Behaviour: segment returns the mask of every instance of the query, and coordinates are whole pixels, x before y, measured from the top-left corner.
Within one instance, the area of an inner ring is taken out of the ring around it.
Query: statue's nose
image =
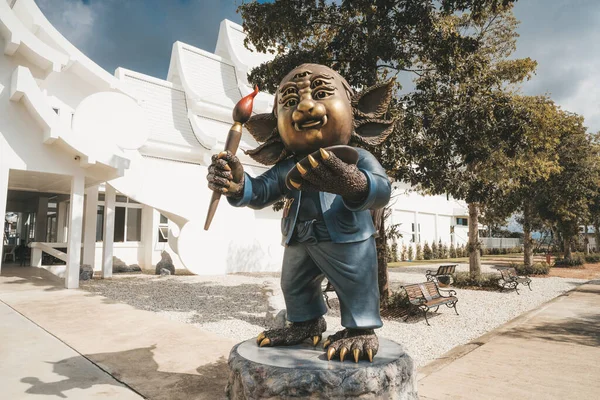
[[[294,122],[301,121],[307,119],[317,119],[322,118],[325,113],[325,109],[323,105],[314,101],[313,99],[307,98],[301,100],[294,111],[292,115]]]

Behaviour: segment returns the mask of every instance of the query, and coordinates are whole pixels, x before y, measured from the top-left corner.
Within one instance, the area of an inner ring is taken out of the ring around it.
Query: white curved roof
[[[169,82],[119,67],[117,74],[128,86],[135,96],[148,119],[148,124],[150,128],[149,140],[186,147],[202,147],[194,134],[188,118],[188,110],[185,92],[182,88],[176,86]]]

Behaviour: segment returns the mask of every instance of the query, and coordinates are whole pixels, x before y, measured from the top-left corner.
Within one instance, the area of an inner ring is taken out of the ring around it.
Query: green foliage
[[[408,256],[407,252],[407,248],[405,244],[403,242],[402,246],[401,257],[401,261],[406,261]]]
[[[400,290],[400,291],[392,293],[388,298],[381,302],[381,316],[387,318],[399,318],[405,316],[411,305],[407,295],[404,290]]]
[[[600,263],[600,254],[589,254],[585,256],[584,259],[586,263]]]
[[[432,259],[439,259],[439,253],[437,244],[434,239],[431,246],[432,255]]]
[[[443,259],[447,259],[449,256],[449,250],[447,244],[444,244],[442,247],[442,257]]]
[[[453,284],[454,287],[463,288],[478,288],[490,290],[499,290],[499,285],[498,283],[501,277],[498,273],[483,273],[477,276],[473,276],[468,272],[456,272],[453,276],[454,281]]]
[[[583,265],[584,263],[584,259],[579,256],[575,256],[571,258],[556,258],[555,261],[554,267],[578,267]]]
[[[391,246],[391,250],[390,252],[392,256],[392,262],[397,262],[398,260],[398,245],[396,241],[393,241]]]
[[[549,274],[551,266],[544,262],[535,263],[530,266],[526,266],[521,263],[510,263],[509,266],[515,268],[518,275],[545,275]]]
[[[408,247],[408,252],[407,256],[409,261],[413,261],[414,259],[414,252],[413,247],[410,243]]]
[[[429,260],[433,259],[433,254],[432,249],[429,245],[427,241],[425,241],[423,249],[423,256],[425,260]]]
[[[416,260],[423,260],[423,254],[422,247],[420,243],[417,243],[416,246]]]
[[[454,243],[451,243],[449,251],[449,257],[452,258],[457,258],[457,253],[456,249],[454,245]]]

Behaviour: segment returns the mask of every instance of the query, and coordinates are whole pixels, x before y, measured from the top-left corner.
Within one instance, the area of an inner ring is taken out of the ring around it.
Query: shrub
[[[530,266],[525,266],[524,264],[514,263],[510,263],[509,266],[515,268],[518,275],[547,275],[550,271],[550,265],[544,262],[534,263],[534,264]]]
[[[414,252],[412,244],[409,244],[408,251],[408,260],[411,261],[414,259]]]
[[[443,254],[443,247],[441,239],[441,237],[438,242],[438,259],[442,259],[445,258]]]
[[[416,260],[423,260],[423,254],[422,247],[420,243],[417,243],[416,248]]]
[[[406,261],[407,259],[407,249],[405,244],[403,242],[402,246],[401,255],[401,261]]]
[[[387,318],[402,318],[406,316],[410,308],[410,303],[407,295],[404,290],[400,290],[400,291],[392,293],[386,300],[381,303],[381,316]]]
[[[455,258],[457,257],[457,253],[456,249],[454,245],[454,243],[451,243],[449,251],[449,257],[451,258]]]
[[[432,258],[430,259],[439,259],[438,248],[437,243],[436,245],[435,239],[432,243],[431,248],[432,254]]]
[[[425,260],[430,260],[433,258],[433,254],[432,250],[427,241],[425,241],[423,251],[423,255]]]
[[[600,261],[600,254],[588,254],[588,255],[584,257],[585,262],[588,263],[599,263]]]
[[[398,260],[398,246],[397,242],[394,241],[391,246],[391,256],[392,262],[397,262]]]
[[[476,277],[472,277],[469,272],[457,272],[453,275],[454,281],[453,286],[460,288],[479,288],[491,290],[500,290],[499,282],[501,275],[494,273],[483,273]]]
[[[449,253],[447,244],[444,244],[442,248],[442,258],[447,259],[449,257]]]
[[[584,263],[584,259],[580,256],[575,256],[570,259],[556,258],[555,261],[554,267],[573,267],[582,266]]]

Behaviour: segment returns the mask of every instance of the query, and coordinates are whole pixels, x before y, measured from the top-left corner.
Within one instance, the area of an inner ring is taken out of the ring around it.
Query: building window
[[[125,196],[121,195],[116,196],[115,210],[114,233],[114,243],[125,242],[141,242],[141,225],[142,205],[129,199]],[[103,241],[104,208],[105,194],[100,194],[97,215],[96,241]]]
[[[456,218],[456,224],[459,225],[464,226],[468,226],[468,219],[466,218]]]
[[[416,243],[420,243],[420,223],[417,224],[417,229],[415,232],[415,223],[412,223],[412,228],[411,226],[412,232],[412,242]]]
[[[160,217],[158,231],[158,242],[159,242],[163,243],[168,242],[168,218],[162,214],[160,214]]]

